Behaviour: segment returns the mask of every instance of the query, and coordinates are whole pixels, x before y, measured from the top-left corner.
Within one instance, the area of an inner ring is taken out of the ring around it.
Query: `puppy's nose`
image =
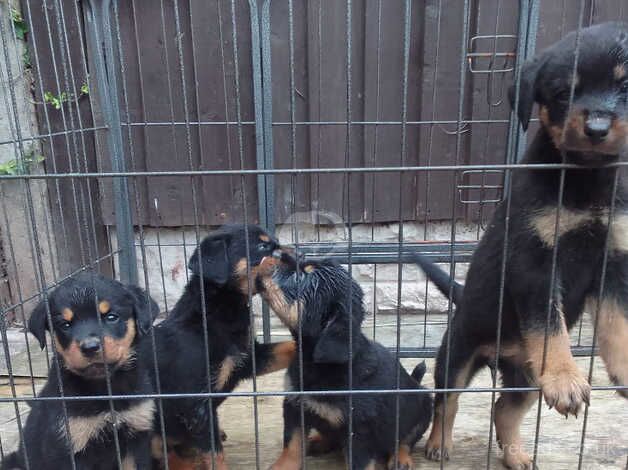
[[[82,353],[86,356],[92,356],[101,350],[101,342],[99,337],[94,336],[90,336],[80,342],[80,348]]]
[[[612,124],[612,117],[605,113],[590,113],[586,120],[585,119],[584,130],[585,134],[595,142],[601,142],[608,134]]]

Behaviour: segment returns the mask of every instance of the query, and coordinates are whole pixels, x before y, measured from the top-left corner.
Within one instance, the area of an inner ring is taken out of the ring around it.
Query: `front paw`
[[[555,408],[558,412],[566,417],[570,414],[577,416],[584,402],[589,405],[591,387],[580,371],[576,367],[567,369],[555,371],[549,371],[545,373],[540,377],[539,382],[544,398],[550,408]]]

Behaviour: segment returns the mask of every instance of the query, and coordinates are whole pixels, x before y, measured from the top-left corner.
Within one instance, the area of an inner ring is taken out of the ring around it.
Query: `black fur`
[[[108,364],[113,395],[132,395],[152,392],[150,377],[142,362],[135,359],[135,351],[158,312],[157,304],[139,287],[125,286],[116,281],[90,273],[83,273],[65,281],[33,310],[29,323],[29,330],[39,340],[42,350],[46,344],[45,330],[54,332],[58,352],[51,367],[48,380],[39,394],[40,397],[59,397],[61,384],[66,397],[108,395],[103,360],[101,338],[122,341],[134,326],[137,330],[128,346],[127,355],[119,361],[108,361],[109,356],[104,356]],[[79,451],[75,452],[68,437],[63,406],[60,401],[40,402],[33,402],[24,429],[23,440],[18,451],[7,456],[0,467],[4,470],[26,468],[26,458],[31,469],[50,468],[71,468],[71,458],[75,459],[77,469],[113,470],[118,468],[112,425],[108,424]],[[141,431],[124,424],[117,428],[122,458],[133,458],[138,469],[151,469],[150,445],[151,425]],[[110,411],[110,401],[66,401],[67,416],[70,421],[97,416]],[[113,400],[116,412],[128,412],[143,402],[148,408],[144,415],[153,418],[151,409],[154,405],[151,400]],[[105,300],[111,309],[107,313],[99,312],[97,304]],[[70,349],[76,345],[82,356],[68,356]],[[72,313],[71,321],[64,319],[62,311],[68,307]],[[93,350],[85,354],[80,348],[89,343]],[[72,358],[76,358],[84,367],[79,368]],[[57,373],[57,364],[61,372],[60,377]]]
[[[411,377],[390,352],[380,344],[370,341],[361,331],[361,324],[364,317],[363,296],[360,286],[352,279],[346,270],[332,261],[308,262],[297,270],[295,261],[284,255],[272,275],[259,281],[261,294],[281,318],[285,319],[276,303],[276,286],[285,299],[285,304],[294,305],[301,301],[300,325],[288,323],[295,340],[300,342],[303,354],[303,390],[349,390],[348,366],[352,365],[352,388],[359,390],[380,390],[397,388],[397,370],[401,389],[418,389],[425,370],[425,363],[418,364]],[[374,395],[354,395],[353,402],[353,469],[363,469],[371,460],[385,461],[395,454],[396,395]],[[308,396],[304,405],[306,434],[314,427],[324,439],[346,449],[348,441],[348,396]],[[399,435],[402,443],[412,449],[428,427],[431,413],[432,399],[428,393],[399,395]],[[295,432],[300,432],[300,397],[289,397],[284,400],[284,447],[288,445]],[[317,413],[307,404],[307,400],[329,406],[341,413],[341,422],[334,423]],[[287,376],[293,390],[299,390],[301,373],[299,361],[295,359],[288,369]],[[353,349],[349,348],[351,334]]]
[[[294,343],[260,344],[256,342],[253,351],[251,335],[251,316],[248,293],[255,294],[255,283],[247,281],[246,257],[250,264],[248,271],[253,279],[255,270],[262,258],[281,248],[278,242],[257,226],[224,226],[207,236],[191,256],[188,266],[192,273],[184,292],[166,319],[154,328],[161,393],[196,393],[208,391],[206,351],[209,347],[212,392],[231,392],[241,380],[252,377],[254,353],[257,374],[267,373],[277,367],[276,346],[290,346]],[[198,453],[222,452],[217,410],[224,398],[203,399],[187,398],[162,400],[167,438],[182,458]],[[217,382],[221,366],[227,357],[233,359],[236,366],[221,388]],[[153,363],[151,345],[148,341],[143,352],[148,362]],[[158,421],[155,431],[160,432]]]
[[[522,163],[573,163],[582,167],[566,170],[560,220],[569,226],[558,236],[558,255],[554,291],[550,292],[556,208],[559,200],[561,170],[524,170],[512,171],[512,190],[510,198],[509,233],[501,324],[501,344],[513,346],[523,353],[500,357],[499,362],[505,386],[527,386],[540,383],[545,395],[544,381],[525,365],[530,351],[526,347],[526,338],[545,334],[550,296],[554,297],[549,314],[549,335],[558,335],[563,327],[570,328],[580,319],[586,299],[596,297],[599,290],[610,207],[615,205],[614,220],[626,213],[628,194],[623,170],[603,165],[625,159],[628,148],[628,79],[616,71],[619,66],[628,69],[628,25],[620,23],[607,23],[582,29],[573,106],[569,107],[575,52],[576,34],[572,33],[540,54],[523,67],[518,100],[512,87],[511,100],[518,103],[518,117],[526,129],[535,103],[541,108],[541,126],[528,149]],[[500,304],[500,291],[507,205],[505,200],[499,206],[472,259],[464,289],[429,261],[418,257],[417,262],[446,296],[453,286],[453,297],[458,307],[438,353],[435,380],[437,388],[451,387],[459,381],[465,386],[478,369],[495,361],[482,347],[495,344]],[[610,248],[604,297],[617,302],[625,318],[628,307],[628,254],[623,247]],[[551,402],[560,412],[575,414],[588,397],[587,381],[582,377],[577,389],[566,391],[565,396],[572,394],[570,403],[562,404]],[[428,442],[428,456],[437,459],[448,454],[449,449],[441,448],[440,437],[433,434]],[[628,237],[625,224],[619,223],[615,226],[617,241]],[[436,396],[435,410],[439,411],[444,396]],[[606,135],[594,132],[600,126],[608,126]],[[619,180],[616,197],[612,200],[615,177]],[[451,336],[448,364],[446,347],[448,334]],[[531,468],[531,462],[527,462],[517,468]],[[547,365],[555,359],[549,356]],[[444,383],[448,371],[449,383]],[[543,230],[538,229],[544,219]]]

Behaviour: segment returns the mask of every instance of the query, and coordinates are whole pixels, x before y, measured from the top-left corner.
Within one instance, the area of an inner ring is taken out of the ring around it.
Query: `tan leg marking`
[[[503,393],[495,404],[495,421],[496,435],[498,442],[504,453],[504,462],[507,467],[514,470],[532,470],[532,459],[525,451],[522,445],[520,435],[520,425],[526,413],[532,405],[537,397],[536,393],[531,392],[525,394],[525,398],[517,400],[512,393]]]
[[[612,382],[616,385],[624,386],[628,385],[628,322],[627,311],[615,299],[604,299],[600,305],[599,316],[597,320],[597,343],[599,347],[600,354],[605,364],[609,376]],[[594,322],[597,314],[597,299],[590,299],[587,303],[587,309],[591,314]],[[622,390],[617,392],[628,399],[628,390]]]
[[[302,462],[302,443],[300,430],[296,430],[293,434],[287,446],[283,450],[276,462],[271,466],[271,470],[300,470]]]
[[[122,470],[137,470],[137,468],[135,460],[133,456],[129,455],[127,455],[122,461]]]
[[[287,368],[292,362],[296,354],[296,342],[291,340],[278,343],[273,347],[273,358],[261,372],[259,375],[267,374],[270,373]]]
[[[451,392],[446,395],[445,399],[435,406],[431,432],[427,442],[425,452],[428,459],[436,461],[443,459],[448,460],[453,446],[453,427],[458,407],[459,392]],[[447,388],[461,388],[466,386],[469,380],[471,369],[476,357],[475,353],[469,358],[464,366],[454,379],[454,383]],[[443,438],[443,428],[444,430],[444,441]]]
[[[225,386],[237,365],[236,359],[232,356],[228,356],[222,361],[216,381],[216,386],[218,390],[223,390]]]
[[[395,462],[395,458],[394,451],[387,463],[387,470],[412,470],[415,468],[410,449],[406,444],[400,444],[398,451],[398,457]]]
[[[535,332],[528,332],[524,338],[529,360],[530,367],[541,389],[546,402],[550,407],[555,407],[559,413],[566,416],[570,414],[577,415],[583,403],[589,401],[590,395],[590,386],[575,362],[571,353],[568,333],[563,319],[561,317],[559,331],[548,336],[545,366],[543,370],[543,357],[545,337],[543,333]]]
[[[215,454],[210,453],[201,455],[201,461],[199,466],[197,466],[198,470],[228,470],[228,467],[226,463],[223,451]]]
[[[151,439],[151,455],[155,460],[159,460],[160,462],[164,460],[163,442],[160,436],[154,435]]]

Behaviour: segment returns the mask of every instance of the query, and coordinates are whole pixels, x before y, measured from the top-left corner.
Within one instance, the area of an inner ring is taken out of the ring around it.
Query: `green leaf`
[[[26,33],[28,33],[28,27],[26,22],[19,11],[15,8],[11,8],[11,17],[14,27],[15,34],[16,38],[21,40],[25,40]]]
[[[89,95],[89,88],[87,83],[83,83],[83,84],[80,89],[81,96],[82,95]]]

